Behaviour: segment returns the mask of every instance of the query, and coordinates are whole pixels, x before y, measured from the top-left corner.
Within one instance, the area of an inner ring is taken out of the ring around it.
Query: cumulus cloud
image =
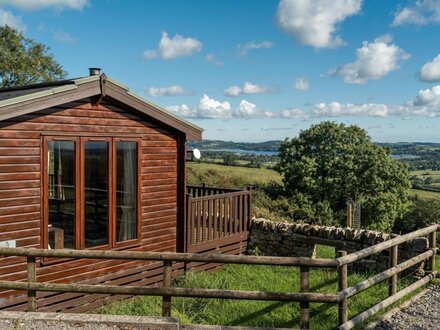
[[[178,85],[171,85],[173,86],[163,87],[152,87],[154,86],[148,87],[145,91],[147,95],[154,97],[173,96],[186,95],[190,95],[194,94],[190,91],[183,88],[182,86]]]
[[[219,61],[215,56],[214,54],[207,54],[205,57],[205,59],[206,61],[214,64],[219,66],[223,65],[223,62]]]
[[[277,114],[271,111],[264,110],[260,108],[256,105],[252,103],[245,100],[241,100],[241,101],[234,116],[248,119],[257,118],[273,118],[277,116]]]
[[[433,59],[433,60],[428,62],[423,65],[419,73],[420,80],[427,82],[439,82],[440,80],[440,54]]]
[[[371,103],[367,104],[354,104],[352,103],[342,104],[338,102],[333,102],[329,103],[320,103],[316,104],[313,110],[314,114],[320,117],[324,116],[328,117],[341,116],[369,116],[384,117],[389,114],[389,109],[387,105],[381,104],[375,104]]]
[[[310,117],[311,116],[301,109],[295,108],[291,108],[293,109],[285,109],[281,111],[280,116],[281,118],[290,119],[308,120]]]
[[[234,97],[242,95],[259,94],[263,94],[272,92],[272,88],[257,85],[250,82],[245,82],[243,86],[242,87],[238,86],[231,86],[224,90],[224,95]]]
[[[296,89],[302,91],[308,91],[310,87],[307,79],[301,77],[301,78],[296,79],[296,81],[293,86]]]
[[[416,99],[414,101],[414,105],[417,106],[423,106],[435,108],[440,111],[440,85],[436,85],[430,89],[420,90],[417,95]]]
[[[317,103],[312,111],[314,116],[319,117],[361,116],[371,116],[380,117],[399,116],[405,118],[410,118],[415,116],[432,117],[440,116],[440,84],[429,89],[420,90],[414,99],[402,104],[392,104],[370,103],[363,104],[345,103],[334,102],[328,103]]]
[[[24,32],[26,30],[26,26],[23,24],[22,19],[20,16],[16,16],[11,13],[10,11],[4,10],[0,8],[0,26],[8,26],[14,28],[20,32]]]
[[[280,27],[295,38],[296,41],[302,44],[312,46],[316,48],[334,48],[344,44],[340,36],[336,34],[339,24],[349,17],[360,12],[363,0],[281,0],[278,7],[277,14],[277,21]]]
[[[47,8],[66,9],[81,10],[89,4],[89,0],[0,0],[0,5],[9,5],[19,9],[26,10],[38,10]]]
[[[214,119],[218,119],[231,118],[232,114],[231,109],[229,102],[221,102],[209,97],[208,95],[204,94],[200,99],[198,105],[191,108],[185,104],[167,107],[168,110],[175,112],[185,117],[196,118]]]
[[[410,56],[398,46],[392,43],[392,37],[389,35],[384,35],[371,42],[364,41],[362,47],[356,50],[356,59],[354,62],[342,65],[330,72],[330,75],[341,76],[346,83],[355,84],[361,84],[365,83],[369,80],[375,80],[380,79],[389,73],[398,69],[401,62],[409,58]]]
[[[440,0],[417,0],[412,2],[410,5],[399,8],[394,14],[394,18],[391,24],[393,26],[398,26],[406,24],[420,25],[433,24],[440,24]]]
[[[178,34],[176,34],[171,40],[168,36],[168,32],[162,32],[162,36],[157,49],[150,50],[146,50],[143,54],[144,58],[151,59],[159,57],[162,59],[169,60],[181,57],[189,56],[195,53],[200,52],[202,48],[202,44],[199,40],[192,38],[188,37],[186,38]]]
[[[238,55],[241,56],[246,56],[250,52],[248,51],[254,50],[272,48],[273,46],[273,42],[269,41],[265,41],[259,42],[252,41],[242,45],[241,44],[237,45]]]

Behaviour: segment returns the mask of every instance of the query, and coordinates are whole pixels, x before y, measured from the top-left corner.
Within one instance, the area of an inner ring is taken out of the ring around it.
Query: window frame
[[[41,144],[41,187],[42,191],[41,195],[42,203],[42,239],[41,244],[44,249],[48,248],[49,205],[48,144],[52,141],[74,141],[75,153],[75,250],[107,250],[112,249],[117,250],[140,246],[141,239],[141,229],[142,199],[141,195],[142,169],[142,158],[141,160],[142,140],[140,137],[91,136],[47,135],[42,135]],[[85,246],[85,142],[107,142],[108,146],[108,244],[87,248]],[[116,142],[135,142],[137,149],[137,160],[136,165],[137,175],[136,190],[137,188],[136,208],[136,220],[137,238],[121,242],[117,242],[116,235],[116,176],[117,171],[116,146]],[[62,260],[52,260],[45,258],[42,262],[49,264]]]

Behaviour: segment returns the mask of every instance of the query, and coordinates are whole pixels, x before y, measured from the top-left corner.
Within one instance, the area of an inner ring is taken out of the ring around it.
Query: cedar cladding
[[[139,137],[142,141],[141,178],[141,244],[130,250],[167,251],[176,251],[177,201],[178,180],[177,175],[177,135],[170,130],[159,126],[118,105],[105,101],[93,107],[88,100],[71,103],[0,122],[0,241],[9,240],[16,240],[17,247],[29,247],[42,248],[42,234],[41,145],[42,135]],[[162,268],[158,263],[132,262],[113,260],[73,260],[51,265],[38,266],[37,273],[37,281],[122,284],[135,283],[146,285],[160,280]],[[52,311],[70,308],[79,304],[90,303],[97,300],[100,295],[85,296],[80,294],[68,294],[38,293],[38,310]],[[25,259],[21,257],[0,257],[0,280],[18,280],[26,278],[26,268]],[[7,309],[24,310],[24,296],[11,291],[0,291],[0,308]]]

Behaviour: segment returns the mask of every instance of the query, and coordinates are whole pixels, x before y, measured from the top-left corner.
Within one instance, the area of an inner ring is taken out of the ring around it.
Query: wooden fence
[[[58,292],[158,296],[162,296],[162,316],[170,316],[172,297],[261,300],[300,302],[300,329],[309,329],[310,310],[309,306],[311,302],[338,304],[339,321],[338,329],[343,330],[350,329],[412,292],[432,281],[436,275],[435,265],[437,224],[389,240],[348,255],[345,251],[339,251],[337,259],[327,259],[296,257],[280,257],[186,253],[82,250],[53,250],[18,248],[0,248],[0,256],[23,256],[27,258],[27,281],[0,281],[0,288],[26,291],[28,299],[28,311],[38,311],[36,295],[37,291],[50,292]],[[243,264],[300,267],[300,292],[277,292],[186,288],[172,287],[172,271],[173,263],[192,263]],[[163,262],[163,274],[162,287],[150,287],[78,284],[41,283],[37,281],[36,258],[68,258],[144,260]],[[348,288],[348,265],[387,249],[390,249],[390,268]],[[348,300],[353,296],[386,280],[389,280],[389,297],[359,314],[349,319]],[[336,269],[338,274],[338,293],[311,293],[309,287],[310,269],[315,267]],[[429,236],[429,249],[410,259],[397,264],[397,257],[399,245],[421,236]],[[401,291],[397,291],[398,273],[428,260],[426,275]]]
[[[251,215],[251,202],[252,196],[251,189],[242,190],[208,187],[204,184],[201,186],[187,186],[186,233],[187,237],[186,252],[196,252],[209,251],[210,249],[219,248],[222,244],[241,244],[241,252],[244,252],[249,230]]]

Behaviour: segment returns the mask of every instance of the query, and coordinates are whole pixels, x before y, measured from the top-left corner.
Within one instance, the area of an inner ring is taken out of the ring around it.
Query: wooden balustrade
[[[187,186],[187,213],[186,226],[187,238],[186,247],[189,252],[196,251],[201,244],[209,248],[209,246],[216,247],[216,240],[223,240],[227,238],[233,243],[235,236],[235,241],[245,241],[249,230],[251,215],[251,198],[252,193],[250,187],[246,190],[238,190],[203,186]]]

